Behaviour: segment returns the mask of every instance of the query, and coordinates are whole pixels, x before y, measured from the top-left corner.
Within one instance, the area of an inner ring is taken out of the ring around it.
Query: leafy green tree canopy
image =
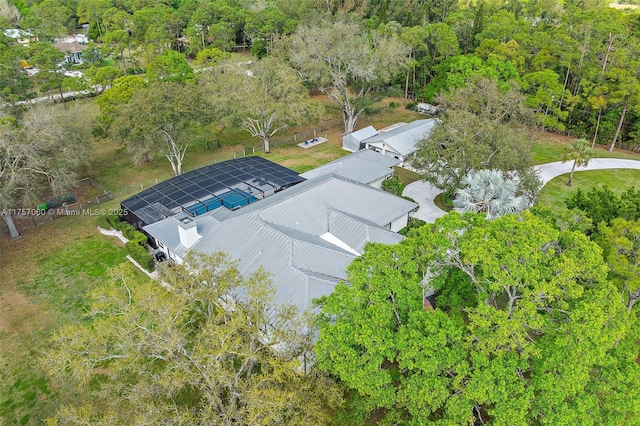
[[[319,338],[316,347],[319,367],[340,379],[352,395],[346,409],[339,414],[340,421],[361,424],[373,418],[384,424],[536,424],[581,424],[626,423],[640,414],[636,401],[640,394],[639,367],[635,362],[637,333],[616,288],[607,279],[607,269],[598,246],[579,233],[558,230],[530,213],[503,216],[490,222],[479,215],[450,213],[434,223],[413,230],[405,241],[394,246],[372,244],[348,268],[349,285],[339,284],[334,293],[320,301]]]
[[[184,157],[188,148],[197,136],[197,124],[208,124],[212,118],[201,89],[196,85],[168,81],[166,82],[157,82],[136,90],[125,105],[117,112],[110,128],[111,135],[120,142],[125,144],[132,153],[136,164],[150,160],[155,154],[164,157],[170,162],[174,175],[181,175]]]
[[[438,103],[445,113],[427,139],[419,143],[414,163],[415,167],[423,171],[424,179],[451,195],[471,170],[492,169],[501,170],[508,179],[519,179],[518,195],[524,195],[533,201],[541,185],[532,169],[533,163],[530,150],[531,141],[525,125],[530,122],[531,112],[523,103],[523,97],[516,86],[506,90],[501,89],[496,81],[482,78],[465,87],[438,98]]]
[[[185,82],[193,78],[193,70],[182,53],[180,53],[173,50],[169,50],[154,58],[148,66],[146,70],[147,76],[150,81],[162,81]]]
[[[323,21],[317,24],[308,26],[300,26],[293,35],[288,46],[288,54],[291,62],[313,86],[328,96],[342,110],[345,134],[353,133],[359,116],[367,110],[379,96],[382,88],[387,86],[408,63],[408,50],[397,35],[382,35],[375,32],[368,34],[364,27],[357,23],[342,21]]]
[[[67,326],[56,332],[51,340],[51,348],[43,358],[44,365],[54,379],[73,382],[83,396],[79,404],[61,406],[52,423],[142,424],[245,425],[266,424],[315,425],[328,423],[329,409],[340,402],[337,387],[327,376],[313,369],[307,374],[303,374],[305,355],[310,349],[311,338],[292,307],[274,307],[274,287],[263,270],[245,277],[239,273],[235,263],[221,252],[209,255],[188,255],[183,264],[161,269],[161,279],[170,290],[132,271],[132,266],[123,265],[115,269],[112,281],[92,291],[88,315],[83,323]]]

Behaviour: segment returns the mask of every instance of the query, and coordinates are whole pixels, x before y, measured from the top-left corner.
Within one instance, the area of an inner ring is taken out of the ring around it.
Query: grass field
[[[0,424],[41,424],[43,419],[53,414],[61,401],[69,395],[68,389],[55,389],[40,369],[38,360],[45,352],[47,339],[51,331],[64,324],[82,320],[86,292],[94,286],[107,281],[109,268],[124,261],[126,251],[118,240],[98,234],[96,230],[96,218],[89,216],[72,216],[24,231],[21,239],[15,241],[0,237],[1,268],[0,277]],[[159,158],[135,167],[127,151],[108,138],[95,140],[89,137],[93,119],[99,112],[92,99],[70,102],[65,114],[66,120],[93,145],[93,153],[90,163],[79,176],[89,176],[113,192],[116,199],[100,207],[117,208],[119,201],[143,188],[170,177],[171,169],[167,161]],[[321,135],[329,141],[305,150],[293,145],[274,147],[271,154],[260,154],[301,173],[349,153],[341,149],[342,127],[335,109],[329,108],[321,123],[314,125],[328,129]],[[231,158],[244,148],[259,145],[260,141],[237,129],[231,129],[194,142],[185,159],[184,170],[191,170],[206,164]],[[358,128],[370,125],[381,128],[400,121],[408,122],[423,117],[401,107],[397,109],[386,108],[389,100],[380,104],[376,114],[360,117]],[[537,163],[558,160],[569,139],[541,133],[534,144],[534,157]],[[562,200],[569,192],[562,185],[566,178],[560,176],[546,188],[548,200]],[[613,185],[629,184],[640,177],[624,171],[616,171],[607,180]],[[587,185],[589,180],[600,181],[605,172],[593,173],[594,178],[586,178],[588,172],[576,173],[576,185]],[[416,174],[399,168],[396,172],[403,183],[411,183],[420,177]],[[291,129],[283,137],[312,129],[308,126]],[[640,159],[638,155],[614,153],[629,158]],[[327,105],[326,97],[317,98]],[[221,148],[211,141],[220,140]],[[210,141],[208,150],[205,141]]]
[[[555,178],[544,186],[538,197],[537,203],[550,206],[554,208],[561,208],[565,207],[565,200],[572,196],[579,188],[586,192],[595,187],[606,185],[614,192],[619,194],[628,188],[633,186],[640,188],[640,170],[632,169],[613,169],[609,170],[587,171],[575,172],[572,187],[567,187],[568,175],[563,175]]]
[[[551,162],[560,161],[566,148],[575,138],[571,138],[546,132],[540,132],[535,135],[532,147],[532,156],[535,164],[542,164]],[[593,151],[593,158],[616,158],[640,160],[640,154],[622,150],[616,150],[610,153],[603,145],[596,145]]]

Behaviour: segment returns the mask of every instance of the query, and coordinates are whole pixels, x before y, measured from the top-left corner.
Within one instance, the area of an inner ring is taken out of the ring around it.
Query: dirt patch
[[[14,352],[14,347],[18,342],[19,337],[34,330],[39,330],[45,327],[48,323],[48,318],[45,312],[44,306],[40,304],[34,304],[22,293],[10,290],[5,292],[0,298],[0,343],[0,353],[10,353]]]

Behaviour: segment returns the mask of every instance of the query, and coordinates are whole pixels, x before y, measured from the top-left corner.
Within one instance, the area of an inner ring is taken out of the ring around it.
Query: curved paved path
[[[416,181],[406,186],[402,195],[410,197],[416,201],[420,206],[418,210],[411,215],[416,218],[429,222],[433,222],[439,217],[447,213],[435,206],[434,199],[441,191],[424,181]],[[595,158],[591,159],[587,167],[577,167],[575,171],[584,171],[608,169],[640,169],[640,161],[636,160],[617,159],[609,158]],[[570,161],[565,163],[557,162],[543,164],[535,167],[542,182],[543,186],[555,177],[565,174],[570,173],[573,162]]]

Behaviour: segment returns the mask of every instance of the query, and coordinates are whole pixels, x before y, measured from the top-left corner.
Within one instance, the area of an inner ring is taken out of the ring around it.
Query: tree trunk
[[[563,106],[565,92],[567,89],[569,79],[570,69],[570,64],[567,68],[563,85],[563,90],[562,95],[559,102],[558,108],[561,110]]]
[[[591,148],[594,148],[596,142],[599,129],[599,125],[601,120],[601,115],[602,109],[601,107],[598,111],[598,116],[595,131],[591,146]]]
[[[351,111],[343,111],[343,116],[345,127],[345,135],[349,134],[353,132],[357,123],[358,115]]]
[[[628,97],[624,102],[623,108],[619,122],[613,139],[610,145],[609,146],[608,151],[611,152],[613,151],[621,130],[626,115],[628,104]]]
[[[629,300],[627,306],[627,312],[631,312],[635,303],[639,298],[640,300],[640,288],[635,291],[633,291],[629,290]]]
[[[406,108],[408,97],[408,89],[410,72],[410,68],[408,67],[407,69],[405,82],[404,101],[403,106],[405,106]]]
[[[64,97],[62,85],[59,86],[59,91],[61,99],[61,103],[62,102],[65,109],[67,109],[67,107],[66,102]]]
[[[268,154],[269,152],[270,154],[270,148],[269,137],[267,136],[265,136],[261,139],[263,139],[264,148],[264,152]]]
[[[11,238],[16,239],[20,238],[20,234],[17,229],[13,221],[11,214],[7,212],[6,212],[2,214],[9,230]]]
[[[567,186],[571,187],[572,185],[572,181],[574,173],[577,163],[577,159],[575,159],[570,173],[570,177],[569,180],[567,184]]]

